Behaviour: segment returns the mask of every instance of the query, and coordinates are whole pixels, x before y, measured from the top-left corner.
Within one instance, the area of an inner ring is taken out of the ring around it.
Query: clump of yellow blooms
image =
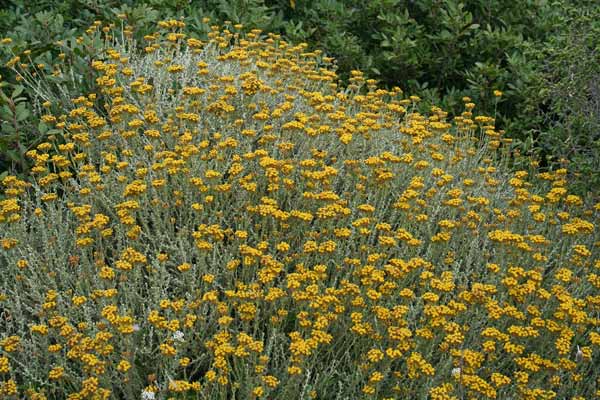
[[[100,91],[73,99],[71,110],[48,104],[44,121],[63,133],[26,153],[34,164],[27,182],[10,175],[0,182],[0,399],[64,399],[318,399],[351,398],[386,399],[591,399],[600,397],[600,270],[598,220],[600,209],[567,192],[566,170],[506,172],[501,161],[508,142],[494,127],[494,118],[474,115],[475,104],[465,97],[465,112],[452,118],[436,106],[426,115],[416,112],[417,96],[404,97],[401,89],[383,90],[354,70],[348,88],[339,87],[332,59],[257,30],[242,33],[242,27],[212,27],[206,41],[186,36],[182,21],[162,21],[157,32],[146,37],[140,54],[128,44],[109,40],[105,52],[90,64]]]

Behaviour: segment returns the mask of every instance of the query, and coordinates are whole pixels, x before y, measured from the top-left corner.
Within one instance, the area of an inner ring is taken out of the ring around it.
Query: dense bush
[[[435,106],[426,114],[418,113],[418,98],[379,88],[359,72],[352,73],[349,88],[338,87],[329,57],[254,30],[244,36],[234,27],[212,27],[205,41],[186,36],[182,21],[168,20],[136,47],[133,32],[91,27],[86,40],[101,42],[86,71],[97,86],[92,94],[84,87],[69,103],[43,103],[42,122],[58,132],[25,153],[33,165],[26,181],[9,175],[1,181],[4,198],[0,203],[0,393],[3,399],[349,399],[584,399],[600,395],[599,354],[600,268],[598,222],[600,203],[593,207],[566,190],[566,169],[529,176],[526,171],[507,174],[506,138],[493,126],[493,118],[473,114],[474,104],[464,97],[464,111],[453,119]],[[35,85],[36,80],[25,74],[22,82]]]
[[[574,183],[571,187],[582,193],[590,189],[597,194],[600,186],[600,102],[600,7],[584,8],[570,6],[561,10],[564,16],[544,46],[533,46],[525,50],[526,57],[536,61],[536,73],[532,75],[522,97],[523,112],[512,120],[508,129],[530,134],[530,142],[523,138],[526,149],[537,155],[539,160],[547,165],[562,163],[574,173]]]
[[[379,0],[373,1],[339,0],[294,1],[282,0],[192,0],[94,1],[63,0],[59,2],[45,0],[33,2],[10,2],[0,17],[0,35],[15,39],[9,52],[5,47],[5,61],[31,47],[33,59],[41,58],[49,66],[63,61],[56,57],[62,52],[69,52],[77,37],[96,19],[121,25],[117,15],[126,15],[128,23],[136,26],[141,37],[157,19],[169,16],[183,17],[195,34],[206,33],[207,26],[201,20],[207,16],[216,21],[228,21],[281,34],[295,43],[303,41],[337,59],[338,74],[347,81],[351,70],[361,70],[389,87],[398,86],[408,93],[417,94],[423,98],[422,111],[435,104],[455,115],[460,114],[462,96],[470,96],[478,105],[481,112],[496,116],[498,125],[514,140],[515,155],[525,155],[512,160],[516,168],[524,168],[533,156],[543,168],[553,169],[564,166],[563,158],[569,163],[570,181],[579,193],[597,192],[600,182],[598,170],[598,91],[593,82],[598,82],[598,61],[600,9],[595,0],[550,1],[426,0]],[[29,115],[20,114],[15,123],[14,107],[7,98],[0,101],[4,122],[0,144],[0,170],[13,166],[22,171],[27,169],[24,151],[44,138],[39,135],[39,121],[31,110],[35,95],[26,89],[21,103]],[[78,76],[82,70],[77,64],[89,60],[89,53],[74,49],[68,57],[75,68],[74,75]],[[493,93],[496,89],[505,92],[498,104]],[[63,38],[67,48],[59,49],[52,44]],[[15,88],[10,85],[4,89],[9,98]],[[4,69],[3,74],[10,78],[12,73]]]

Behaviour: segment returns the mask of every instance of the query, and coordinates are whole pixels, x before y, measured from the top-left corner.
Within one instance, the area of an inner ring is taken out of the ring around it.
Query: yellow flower
[[[263,396],[264,392],[264,388],[260,386],[256,387],[255,387],[252,392],[254,396],[259,397]]]
[[[117,368],[117,370],[124,373],[128,371],[131,367],[131,365],[128,361],[124,360],[121,360],[118,365]]]
[[[179,360],[179,365],[183,367],[187,367],[190,363],[191,361],[188,357],[184,357]]]
[[[10,372],[9,360],[7,357],[3,356],[4,357],[0,357],[0,373],[6,374]]]
[[[64,374],[64,368],[62,367],[56,367],[51,370],[50,370],[48,374],[48,378],[51,380],[58,380],[62,378]]]
[[[174,356],[177,352],[177,350],[171,345],[167,343],[164,343],[159,346],[159,347],[162,354],[169,357]]]

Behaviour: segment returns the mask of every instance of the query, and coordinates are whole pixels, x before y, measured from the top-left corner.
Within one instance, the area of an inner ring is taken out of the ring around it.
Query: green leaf
[[[24,88],[22,85],[17,85],[13,91],[11,98],[14,99],[20,95],[23,92]]]
[[[11,161],[20,162],[21,158],[19,154],[16,151],[12,150],[6,150],[5,153]]]
[[[40,123],[38,125],[38,131],[42,134],[44,134],[48,131],[49,127],[47,124],[42,121],[40,121]]]
[[[24,108],[17,108],[16,113],[16,119],[19,123],[20,122],[28,118],[31,114],[29,110]]]
[[[15,128],[11,125],[7,123],[3,123],[1,126],[2,131],[8,134],[12,134],[16,133],[16,132]]]
[[[59,129],[49,129],[45,134],[49,136],[52,135],[62,135],[63,131]]]

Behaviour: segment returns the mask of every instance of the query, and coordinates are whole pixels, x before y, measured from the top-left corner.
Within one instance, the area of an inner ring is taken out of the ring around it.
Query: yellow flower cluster
[[[465,112],[453,118],[436,106],[423,115],[417,96],[404,97],[400,89],[383,90],[354,70],[347,88],[339,88],[331,59],[255,29],[244,34],[241,26],[211,27],[207,40],[186,37],[181,20],[161,21],[158,32],[147,36],[143,55],[122,44],[110,48],[90,65],[100,91],[73,99],[72,110],[51,109],[42,119],[63,133],[26,153],[34,165],[27,183],[10,175],[1,181],[0,218],[0,397],[9,399],[212,398],[276,399],[333,398],[434,399],[592,399],[600,396],[600,240],[597,226],[600,209],[567,192],[565,170],[506,172],[501,164],[509,143],[493,125],[493,118],[473,114],[475,104],[465,97]]]

